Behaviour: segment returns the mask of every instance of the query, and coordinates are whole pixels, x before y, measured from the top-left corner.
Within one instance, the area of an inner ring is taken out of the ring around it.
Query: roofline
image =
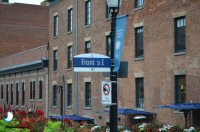
[[[22,64],[9,67],[0,69],[0,76],[4,76],[5,75],[17,73],[21,72],[34,70],[38,69],[42,69],[43,68],[48,67],[48,59],[46,58],[41,58],[41,60],[34,61],[29,63]]]

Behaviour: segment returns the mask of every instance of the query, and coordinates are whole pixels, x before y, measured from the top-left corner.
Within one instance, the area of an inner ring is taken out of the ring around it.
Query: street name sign
[[[104,55],[91,53],[87,53],[89,54],[82,54],[74,56],[74,71],[77,72],[110,72],[111,62],[111,61],[110,57]]]
[[[102,81],[102,91],[101,89],[102,93],[102,104],[107,105],[112,105],[112,95],[111,97],[112,89],[112,84],[111,86],[112,83],[108,81]]]

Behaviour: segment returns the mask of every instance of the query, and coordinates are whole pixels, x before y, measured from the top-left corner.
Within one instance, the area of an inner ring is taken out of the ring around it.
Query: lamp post
[[[112,63],[110,76],[110,80],[112,83],[112,105],[110,107],[110,131],[113,132],[117,132],[118,122],[118,115],[117,111],[118,107],[117,100],[117,72],[114,72],[114,54],[115,36],[116,20],[117,15],[119,12],[119,8],[121,4],[121,0],[106,0],[108,6],[111,11],[111,35],[110,33],[111,41],[111,55]]]

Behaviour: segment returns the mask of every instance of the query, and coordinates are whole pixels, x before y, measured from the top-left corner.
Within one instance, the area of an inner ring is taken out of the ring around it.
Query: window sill
[[[40,99],[37,101],[42,102],[43,102],[43,99]]]
[[[91,25],[90,23],[89,25],[85,25],[85,28],[89,28]]]
[[[67,109],[72,109],[72,106],[67,106]]]
[[[56,73],[59,71],[56,70],[52,72]]]
[[[53,36],[53,39],[57,39],[59,37],[57,36]]]
[[[141,7],[135,7],[134,10],[135,11],[141,10],[145,7],[143,6],[139,6]]]
[[[68,68],[70,69],[67,69],[67,71],[72,71],[72,68]]]
[[[143,61],[144,59],[144,57],[139,57],[134,59],[136,60],[134,61]]]
[[[68,31],[67,34],[72,34],[72,31]]]
[[[35,101],[35,99],[31,99],[28,101],[33,102]]]
[[[52,106],[52,108],[57,109],[59,107],[55,106]]]
[[[91,110],[91,107],[86,107],[83,109],[87,110]]]
[[[178,52],[173,54],[175,55],[173,56],[177,56],[186,55],[186,52]]]

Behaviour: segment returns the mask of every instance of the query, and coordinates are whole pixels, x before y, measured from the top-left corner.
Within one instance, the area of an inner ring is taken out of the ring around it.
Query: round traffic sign
[[[110,86],[108,84],[104,84],[103,88],[103,92],[105,95],[109,95],[110,93]]]

